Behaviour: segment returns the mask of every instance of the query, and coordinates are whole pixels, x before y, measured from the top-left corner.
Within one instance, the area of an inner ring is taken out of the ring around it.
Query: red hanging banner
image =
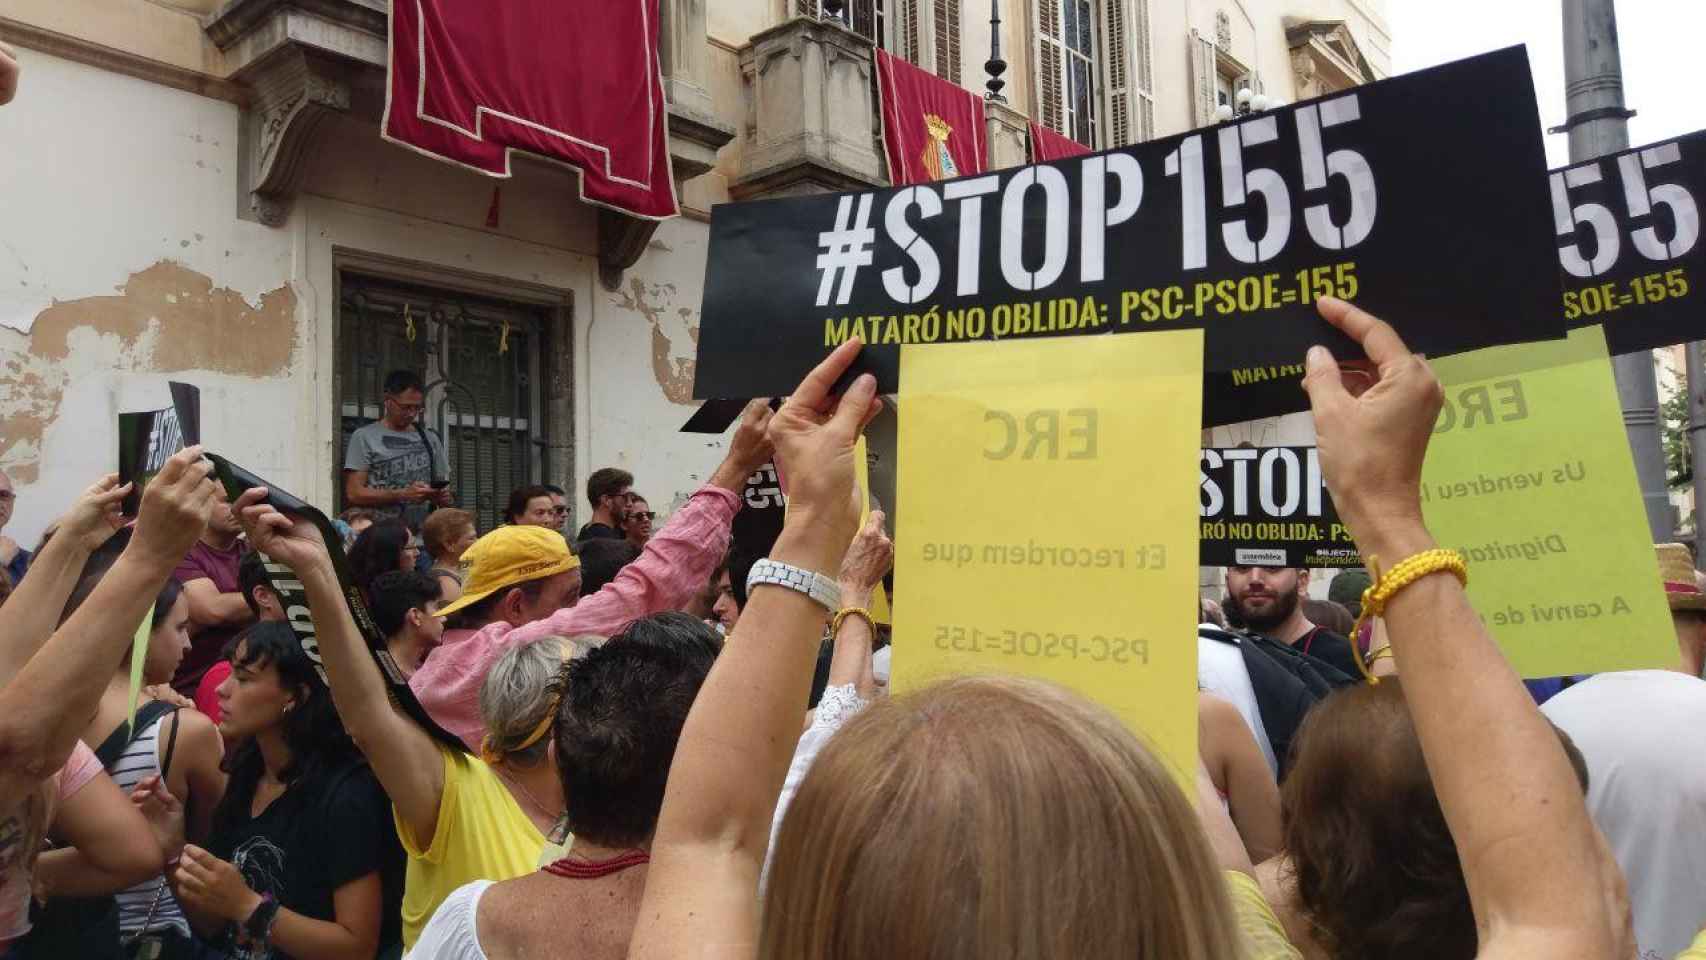
[[[920,183],[985,172],[988,166],[983,101],[980,97],[882,50],[876,51],[885,150],[892,182],[897,185]]]
[[[659,69],[657,0],[395,0],[391,5],[389,79],[382,133],[386,139],[434,157],[494,176],[510,176],[510,152],[517,149],[579,169],[583,200],[643,218],[664,219],[677,213],[666,132],[666,110]]]
[[[1031,162],[1038,163],[1055,161],[1092,153],[1090,149],[1082,144],[1032,120],[1029,124],[1031,151]]]

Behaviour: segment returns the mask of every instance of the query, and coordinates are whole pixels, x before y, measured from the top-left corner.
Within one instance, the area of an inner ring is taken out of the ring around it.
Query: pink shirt
[[[703,587],[728,550],[732,520],[741,503],[734,493],[712,486],[701,487],[648,543],[639,558],[622,569],[613,582],[572,606],[519,628],[500,620],[475,631],[450,629],[410,679],[410,686],[429,715],[446,730],[460,738],[470,749],[477,750],[485,730],[479,711],[479,691],[490,668],[507,650],[548,636],[611,635],[631,621],[655,613],[680,609]]]

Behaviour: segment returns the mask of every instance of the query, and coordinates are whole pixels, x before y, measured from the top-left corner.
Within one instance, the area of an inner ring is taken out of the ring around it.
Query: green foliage
[[[1688,433],[1689,417],[1687,390],[1678,390],[1662,401],[1660,409],[1663,446],[1665,457],[1667,478],[1671,487],[1681,487],[1692,483],[1693,461]]]

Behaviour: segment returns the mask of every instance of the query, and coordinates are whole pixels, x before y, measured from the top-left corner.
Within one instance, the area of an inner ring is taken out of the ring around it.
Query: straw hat
[[[1685,544],[1675,543],[1655,545],[1661,578],[1672,611],[1706,611],[1706,593],[1702,593],[1697,581],[1692,557]]]

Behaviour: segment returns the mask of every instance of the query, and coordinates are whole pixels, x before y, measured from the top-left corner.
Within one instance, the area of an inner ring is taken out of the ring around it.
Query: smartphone
[[[434,490],[442,490],[448,488],[450,484],[450,480],[433,480],[430,485]]]

